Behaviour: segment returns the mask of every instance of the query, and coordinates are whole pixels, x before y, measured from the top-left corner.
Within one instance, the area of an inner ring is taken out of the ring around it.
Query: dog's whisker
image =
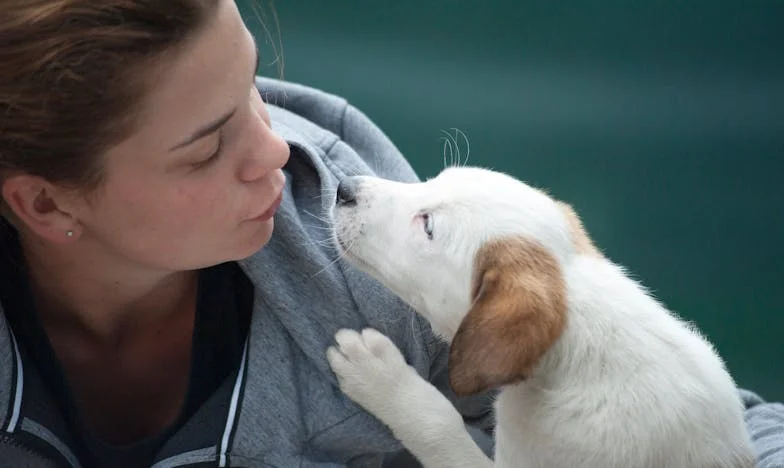
[[[459,148],[453,141],[450,136],[448,140],[450,149],[450,167],[457,167],[457,161],[459,161]]]
[[[315,240],[308,242],[296,243],[301,247],[310,247],[314,246],[319,247],[327,247],[334,243],[333,242],[332,239],[323,239],[319,240]]]
[[[309,211],[310,210],[303,209],[302,212],[314,218],[327,224],[331,224],[331,220],[327,218],[319,216]]]
[[[303,225],[309,229],[314,229],[326,232],[332,231],[333,228],[328,226],[322,226],[307,224],[303,223]]]
[[[456,167],[460,167],[461,165],[461,150],[460,145],[456,138],[450,134],[449,135],[450,137],[454,143],[455,147],[455,157],[454,166]]]
[[[455,138],[450,133],[443,129],[442,132],[445,136],[445,145],[449,145],[450,158],[450,162],[449,167],[459,167],[461,158],[460,151],[460,146]]]
[[[470,155],[470,144],[469,140],[467,136],[463,131],[458,128],[451,129],[455,132],[455,141],[456,145],[460,146],[457,140],[458,134],[465,143],[466,148],[465,157],[465,161],[459,162],[458,166],[467,167]]]
[[[318,220],[326,225],[313,224],[306,222],[302,219],[285,213],[279,213],[283,218],[290,222],[301,225],[308,229],[311,229],[325,232],[329,232],[333,231],[333,220],[320,219]]]
[[[322,199],[334,200],[336,198],[337,192],[336,188],[322,188],[319,194],[315,195],[310,198],[311,200]]]
[[[330,198],[334,199],[336,195],[336,191],[330,190],[325,190],[321,193],[310,198],[312,200],[328,198]]]
[[[278,212],[277,215],[282,217],[287,220],[298,224],[302,224],[308,227],[313,227],[325,229],[329,229],[329,227],[313,225],[303,222],[302,218],[293,215],[288,213],[282,212]],[[330,227],[333,221],[325,218],[320,218],[316,217],[318,221],[326,224]],[[316,216],[306,210],[302,210],[310,216]]]
[[[327,231],[331,231],[333,227],[333,220],[317,220],[321,223],[313,224],[309,223],[304,220],[301,221],[303,225],[309,228],[313,228],[322,230]]]
[[[453,167],[454,163],[454,151],[451,140],[445,137],[440,138],[444,141],[443,147],[443,151],[444,167],[445,168]],[[447,158],[447,154],[450,156]]]
[[[330,235],[324,238],[314,240],[313,242],[320,245],[328,245],[335,242],[334,235],[330,234]]]
[[[321,269],[312,275],[311,274],[311,278],[312,278],[322,273],[331,267],[345,256],[348,250],[350,250],[356,240],[354,238],[348,245],[348,247],[342,251],[338,253],[335,259],[330,262],[325,266]]]
[[[444,169],[448,168],[446,145],[445,143],[442,148],[443,166]],[[439,139],[441,140],[445,140],[444,136]]]
[[[319,275],[330,268],[331,267],[336,263],[341,260],[341,258],[346,254],[340,253],[336,258],[331,261],[326,265],[315,273],[311,275],[311,279]]]
[[[448,151],[447,150],[447,146],[446,137],[442,136],[438,140],[442,142],[442,153],[443,167],[444,169],[448,168],[449,164],[447,156]]]

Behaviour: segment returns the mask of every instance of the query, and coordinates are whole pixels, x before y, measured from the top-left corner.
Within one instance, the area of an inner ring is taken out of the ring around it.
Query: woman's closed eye
[[[219,132],[217,142],[214,148],[207,157],[200,160],[191,165],[196,169],[205,167],[209,165],[213,162],[220,158],[223,148],[223,140],[224,140],[222,132]]]

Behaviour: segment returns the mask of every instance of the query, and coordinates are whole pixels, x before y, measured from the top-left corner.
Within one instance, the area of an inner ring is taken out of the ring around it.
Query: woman
[[[417,176],[388,139],[361,113],[341,99],[309,88],[256,78],[257,47],[231,0],[101,0],[3,0],[0,9],[0,154],[4,226],[0,262],[0,463],[4,466],[160,467],[199,466],[379,466],[400,447],[382,426],[341,394],[324,356],[337,329],[375,327],[393,338],[413,366],[451,396],[471,424],[489,429],[489,396],[458,400],[445,386],[445,346],[433,338],[427,325],[377,283],[336,261],[321,215],[332,203],[337,181],[347,173],[370,173],[414,182]],[[753,434],[784,428],[778,408],[758,402],[748,415]]]

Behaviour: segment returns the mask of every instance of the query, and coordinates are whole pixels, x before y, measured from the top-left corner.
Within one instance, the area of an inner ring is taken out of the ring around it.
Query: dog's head
[[[429,320],[435,332],[450,342],[450,384],[457,394],[471,394],[521,380],[532,372],[542,356],[560,336],[566,324],[566,288],[562,266],[575,254],[599,255],[583,231],[579,220],[570,207],[507,175],[483,169],[462,167],[447,169],[436,177],[423,183],[405,184],[372,177],[350,177],[341,182],[333,212],[335,240],[348,261],[377,279]]]

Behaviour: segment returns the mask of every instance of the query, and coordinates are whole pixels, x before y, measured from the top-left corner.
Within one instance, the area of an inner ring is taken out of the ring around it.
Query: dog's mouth
[[[347,244],[343,237],[336,233],[335,232],[334,238],[336,241],[340,255],[346,255],[349,253],[349,249]]]
[[[344,257],[352,262],[358,261],[364,263],[364,261],[355,254],[352,250],[353,244],[357,241],[355,240],[347,239],[345,235],[341,235],[339,231],[336,230],[333,235],[335,242],[337,247],[338,253],[341,257]]]
[[[356,240],[357,233],[354,232],[345,225],[336,219],[333,221],[332,228],[332,234],[340,254],[350,254]]]

